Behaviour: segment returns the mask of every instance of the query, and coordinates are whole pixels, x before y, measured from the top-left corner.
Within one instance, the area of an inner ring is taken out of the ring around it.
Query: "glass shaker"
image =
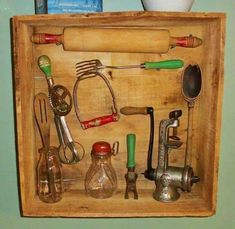
[[[119,142],[114,142],[112,150],[109,142],[100,141],[93,144],[91,154],[92,162],[86,174],[85,181],[85,188],[87,193],[91,196],[95,198],[102,199],[111,197],[113,195],[117,188],[117,179],[115,171],[111,163],[111,156],[118,154]]]
[[[54,203],[60,201],[62,198],[63,189],[62,184],[62,180],[61,165],[58,158],[57,152],[57,148],[55,147],[51,147],[47,150],[46,148],[42,148],[39,150],[40,154],[40,157],[37,168],[38,190],[38,195],[40,200],[47,203]]]

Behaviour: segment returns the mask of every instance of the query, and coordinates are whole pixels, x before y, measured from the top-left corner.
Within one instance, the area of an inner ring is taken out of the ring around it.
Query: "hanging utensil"
[[[41,70],[45,75],[48,85],[49,94],[49,98],[50,104],[54,112],[56,118],[54,118],[60,144],[60,148],[59,155],[61,162],[67,164],[76,163],[80,161],[83,157],[85,152],[83,146],[79,143],[74,141],[71,134],[68,126],[65,119],[65,115],[66,115],[71,111],[72,107],[72,97],[69,91],[62,85],[55,85],[54,82],[51,71],[51,62],[48,56],[43,55],[38,58],[38,64]]]
[[[136,185],[136,183],[138,175],[135,171],[135,165],[136,167],[135,158],[135,151],[136,139],[136,135],[134,134],[129,134],[126,136],[127,148],[127,173],[125,174],[126,184],[125,199],[129,199],[129,194],[131,191],[134,195],[134,199],[138,199],[138,195]]]
[[[33,34],[31,38],[32,42],[36,44],[49,44],[54,43],[58,45],[62,44],[65,51],[81,51],[90,52],[113,52],[136,53],[142,52],[143,53],[167,53],[170,48],[178,47],[189,48],[194,48],[202,45],[202,39],[199,38],[192,35],[186,36],[177,37],[173,37],[170,31],[166,29],[140,28],[134,28],[127,26],[126,28],[114,27],[103,27],[105,28],[97,27],[85,27],[81,26],[77,27],[71,26],[73,27],[65,27],[62,34],[58,34],[38,33]]]
[[[192,147],[193,127],[193,112],[195,101],[198,97],[200,93],[201,89],[202,80],[201,77],[201,71],[199,66],[197,65],[188,65],[185,70],[183,74],[182,85],[182,93],[184,97],[188,104],[188,124],[186,146],[185,161],[185,165],[189,165],[190,167],[192,160]]]
[[[74,85],[73,90],[73,98],[75,111],[77,118],[81,125],[82,129],[87,129],[89,128],[101,126],[112,122],[117,122],[119,118],[116,103],[114,92],[108,80],[104,74],[98,71],[91,71],[85,67],[84,69],[81,65],[81,69],[77,70],[80,72],[77,75],[77,79]],[[78,98],[78,88],[80,81],[91,78],[93,78],[94,77],[99,77],[103,80],[107,87],[109,91],[112,98],[112,101],[111,114],[106,115],[94,118],[90,120],[82,120],[81,121],[79,108],[77,96]]]
[[[34,112],[36,120],[41,138],[43,147],[44,148],[47,150],[49,149],[50,145],[50,126],[52,118],[51,111],[48,101],[48,97],[43,93],[40,93],[35,96],[34,105]]]
[[[102,65],[101,61],[97,59],[93,59],[91,60],[83,61],[76,64],[76,68],[77,76],[84,74],[84,72],[88,72],[93,73],[97,72],[99,70],[107,68],[112,69],[123,69],[142,68],[147,70],[150,69],[177,69],[183,67],[184,63],[183,61],[178,59],[172,60],[168,60],[156,62],[145,62],[141,64],[135,65],[114,66],[106,65]]]
[[[48,97],[44,93],[40,93],[35,96],[34,105],[34,111],[36,120],[40,134],[42,142],[43,147],[39,151],[41,154],[38,166],[38,177],[39,183],[38,185],[39,189],[38,193],[40,198],[41,199],[46,202],[56,202],[61,199],[61,195],[62,189],[57,191],[55,186],[58,186],[58,181],[56,182],[54,176],[61,177],[60,166],[56,159],[57,159],[57,151],[54,147],[50,147],[50,127],[52,118],[50,105],[49,104]],[[49,191],[47,195],[41,190],[43,185],[41,182],[44,182],[45,176],[47,177]],[[53,171],[57,166],[57,174]],[[60,183],[58,187],[63,187]],[[45,168],[46,166],[46,172]]]
[[[149,142],[147,158],[147,168],[144,173],[145,178],[150,180],[154,180],[154,173],[155,169],[152,166],[152,155],[153,151],[154,135],[154,108],[152,107],[128,107],[128,106],[120,109],[120,113],[121,113],[125,115],[149,115],[150,117],[150,131]]]

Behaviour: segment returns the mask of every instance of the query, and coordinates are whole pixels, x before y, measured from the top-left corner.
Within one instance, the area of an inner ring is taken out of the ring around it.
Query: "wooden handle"
[[[81,121],[81,127],[84,129],[86,129],[94,127],[101,126],[107,124],[111,122],[115,122],[118,121],[118,114],[114,113],[111,115],[110,115],[98,117],[88,121]]]
[[[125,115],[134,115],[139,114],[146,115],[148,114],[147,107],[124,107],[120,109],[120,113],[124,114]]]
[[[190,36],[180,37],[171,37],[170,40],[170,45],[174,47],[174,46],[178,46],[188,48],[194,48],[199,46],[202,45],[202,39],[199,38],[191,35]]]
[[[46,79],[50,79],[52,78],[51,67],[51,61],[49,57],[45,55],[43,55],[39,57],[38,60],[38,65],[41,70],[45,75]]]
[[[63,34],[56,34],[40,33],[36,33],[38,34],[33,34],[31,38],[31,41],[36,44],[48,44],[52,43],[61,44],[63,43]]]
[[[129,134],[126,136],[127,148],[127,168],[134,168],[135,166],[135,153],[136,139],[136,135],[134,134]]]

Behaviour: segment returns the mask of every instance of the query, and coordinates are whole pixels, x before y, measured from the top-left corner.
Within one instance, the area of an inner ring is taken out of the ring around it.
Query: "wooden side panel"
[[[34,143],[35,139],[34,119],[33,114],[33,108],[34,90],[32,64],[32,45],[30,44],[29,35],[30,28],[26,25],[18,20],[14,20],[14,52],[15,74],[15,92],[16,98],[15,102],[17,115],[16,113],[17,122],[18,154],[20,184],[21,196],[23,211],[27,211],[27,209],[33,201],[35,196],[36,176],[35,177],[36,152],[36,148]]]

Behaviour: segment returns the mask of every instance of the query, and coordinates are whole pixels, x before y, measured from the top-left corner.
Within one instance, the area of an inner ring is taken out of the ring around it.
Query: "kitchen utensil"
[[[145,10],[152,11],[174,11],[185,12],[190,11],[191,8],[194,2],[194,0],[142,0],[142,4],[143,4]]]
[[[150,133],[148,150],[147,161],[147,168],[144,173],[145,178],[150,180],[154,180],[154,170],[152,166],[152,155],[153,151],[154,135],[154,111],[153,107],[128,107],[128,106],[120,109],[120,113],[124,114],[125,115],[149,115],[150,117]]]
[[[85,181],[85,189],[88,194],[92,197],[99,199],[103,199],[111,197],[115,192],[117,188],[117,178],[116,173],[112,165],[111,160],[111,156],[118,154],[119,142],[114,142],[112,149],[110,145],[108,142],[100,141],[93,144],[91,153],[92,161],[92,162],[86,174]]]
[[[134,199],[138,199],[138,195],[136,185],[136,181],[138,176],[136,172],[135,171],[135,153],[136,139],[136,135],[134,134],[129,134],[126,136],[127,148],[127,173],[125,174],[126,184],[125,199],[129,199],[129,192],[133,192],[134,196]]]
[[[49,106],[48,98],[44,93],[40,93],[36,95],[34,101],[34,112],[37,124],[41,138],[43,147],[44,148],[47,150],[49,149],[50,145],[50,127],[52,118],[50,104]]]
[[[55,85],[54,82],[51,71],[51,62],[49,56],[43,55],[38,58],[38,63],[39,67],[44,74],[46,78],[48,84],[49,96],[50,103],[55,115],[54,119],[60,144],[59,156],[61,161],[66,164],[77,163],[82,159],[85,152],[83,146],[79,143],[74,141],[66,121],[65,116],[71,111],[72,105],[72,97],[69,91],[62,85]]]
[[[39,162],[37,167],[38,187],[38,194],[40,199],[45,202],[49,202],[54,203],[59,201],[62,197],[62,180],[60,166],[57,156],[58,150],[54,147],[50,147],[50,126],[52,118],[51,115],[51,111],[47,95],[40,93],[35,96],[34,105],[34,111],[36,120],[39,130],[42,142],[43,147],[39,150],[40,156]]]
[[[170,112],[169,117],[172,118],[161,120],[159,127],[159,132],[158,155],[158,163],[157,167],[155,171],[155,177],[154,175],[155,180],[156,188],[153,194],[154,199],[163,202],[169,202],[176,201],[180,196],[178,189],[181,189],[186,192],[190,192],[192,185],[200,180],[198,176],[194,176],[193,169],[188,165],[183,167],[169,166],[169,162],[168,158],[170,149],[175,149],[179,148],[183,143],[178,140],[169,140],[169,133],[171,128],[179,128],[179,118],[182,114],[182,110],[177,110]]]
[[[100,72],[93,69],[91,70],[85,66],[85,68],[81,65],[80,64],[80,69],[77,68],[77,79],[74,85],[73,92],[73,96],[74,106],[77,118],[79,121],[81,125],[82,129],[86,129],[94,127],[96,127],[107,124],[111,122],[117,122],[119,118],[117,109],[115,96],[112,88],[109,82],[103,73]],[[111,114],[98,117],[95,118],[87,121],[82,121],[80,117],[80,114],[77,96],[78,86],[80,81],[91,78],[93,77],[99,77],[104,81],[108,88],[111,96],[113,104],[111,108]]]
[[[202,43],[202,39],[192,36],[172,37],[169,31],[165,29],[139,28],[105,28],[91,27],[93,28],[85,27],[65,27],[62,34],[55,34],[39,33],[33,34],[31,39],[33,43],[38,44],[46,44],[50,43],[63,44],[64,50],[69,51],[79,51],[102,52],[126,52],[157,53],[167,53],[169,49],[176,46],[192,48],[200,46]]]
[[[192,146],[193,126],[193,112],[195,101],[198,97],[200,93],[201,89],[202,80],[201,77],[201,71],[199,66],[197,65],[188,65],[184,71],[182,78],[182,93],[184,97],[188,104],[188,122],[187,135],[186,148],[185,161],[185,165],[191,165],[192,157]]]
[[[175,69],[183,67],[184,63],[182,60],[174,59],[176,60],[168,60],[156,62],[146,62],[142,64],[136,65],[113,66],[106,65],[102,65],[101,61],[97,59],[91,59],[93,60],[88,60],[80,62],[76,64],[76,73],[77,77],[84,74],[85,72],[89,72],[91,74],[95,75],[97,71],[107,68],[114,69],[129,69],[134,68],[153,69]]]

